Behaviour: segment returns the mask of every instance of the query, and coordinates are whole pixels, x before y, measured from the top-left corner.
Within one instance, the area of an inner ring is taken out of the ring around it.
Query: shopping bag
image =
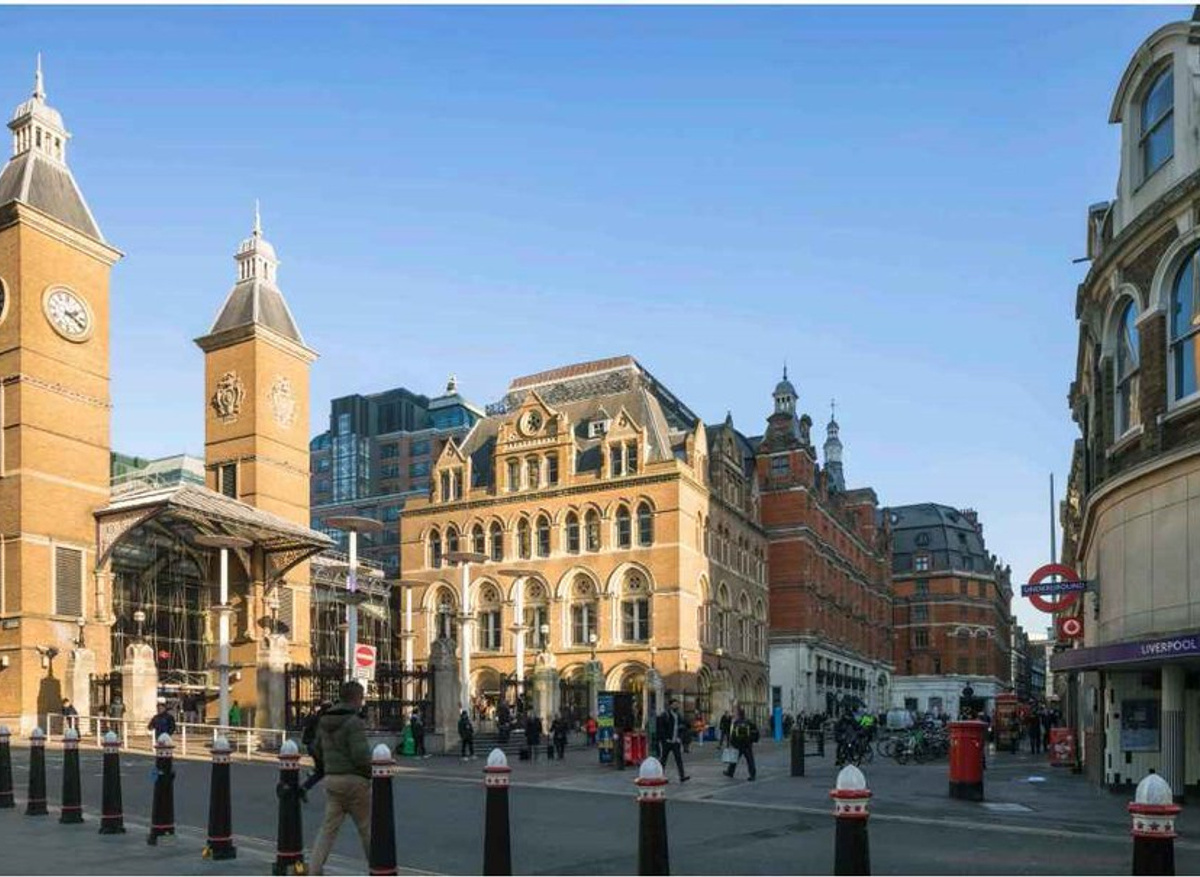
[[[732,747],[725,747],[721,753],[721,762],[727,764],[736,764],[738,761],[738,751]]]

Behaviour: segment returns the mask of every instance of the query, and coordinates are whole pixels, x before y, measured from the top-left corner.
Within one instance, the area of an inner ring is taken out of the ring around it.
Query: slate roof
[[[10,159],[0,174],[0,206],[15,200],[24,203],[58,220],[73,229],[100,242],[104,239],[69,169],[34,150],[28,150]]]
[[[299,344],[304,345],[304,341],[282,293],[274,284],[260,278],[250,278],[236,284],[227,298],[210,331],[210,335],[250,325],[262,325]]]
[[[993,568],[993,561],[986,548],[981,533],[961,512],[949,506],[932,503],[887,508],[893,537],[893,573],[908,573],[913,571],[913,554],[927,552],[931,555],[931,572],[950,570],[990,573]]]

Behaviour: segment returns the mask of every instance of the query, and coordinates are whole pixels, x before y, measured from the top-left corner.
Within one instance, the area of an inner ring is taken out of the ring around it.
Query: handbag
[[[739,755],[736,749],[732,747],[725,747],[721,753],[721,763],[733,765],[737,763],[739,759]]]

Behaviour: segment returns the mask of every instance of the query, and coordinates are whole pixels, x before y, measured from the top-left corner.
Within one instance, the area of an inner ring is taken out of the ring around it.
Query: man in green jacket
[[[342,684],[338,703],[324,713],[319,720],[315,748],[325,767],[326,809],[323,823],[313,847],[311,873],[321,875],[329,854],[346,814],[354,820],[362,843],[365,858],[369,862],[370,827],[371,751],[366,738],[364,723],[360,715],[365,691],[358,682],[350,681]]]

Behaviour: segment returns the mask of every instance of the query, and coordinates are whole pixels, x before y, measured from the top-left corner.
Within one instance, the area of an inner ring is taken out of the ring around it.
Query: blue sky
[[[1065,401],[1075,358],[1074,292],[1082,276],[1086,205],[1113,196],[1117,170],[1117,131],[1106,123],[1112,92],[1135,47],[1158,25],[1190,15],[1190,7],[948,8],[0,8],[0,102],[14,106],[30,92],[34,54],[43,51],[48,94],[74,134],[69,161],[108,239],[126,253],[113,278],[113,446],[142,456],[203,451],[202,355],[190,340],[206,331],[234,279],[232,252],[251,227],[254,198],[262,199],[265,230],[283,260],[279,279],[308,342],[323,355],[313,369],[313,432],[325,429],[329,398],[401,385],[433,394],[453,371],[463,392],[482,404],[500,397],[511,377],[575,361],[630,352],[709,422],[730,411],[743,432],[760,433],[784,358],[820,437],[836,395],[849,483],[874,486],[885,505],[932,501],[979,509],[987,542],[1021,581],[1049,555],[1047,475],[1054,470],[1061,492],[1075,431]],[[1047,619],[1016,600],[1026,627],[1040,631]]]

